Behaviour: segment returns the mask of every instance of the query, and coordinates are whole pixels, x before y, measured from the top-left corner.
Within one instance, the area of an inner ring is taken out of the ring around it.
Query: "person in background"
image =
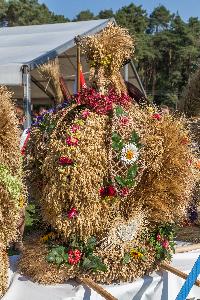
[[[33,109],[32,112],[32,120],[34,123],[39,115],[37,110],[35,109]]]
[[[170,110],[168,106],[166,105],[162,105],[160,106],[161,112],[161,114],[164,115],[169,115],[170,114]]]
[[[21,106],[17,105],[15,108],[16,115],[18,120],[18,127],[20,130],[20,134],[21,136],[24,130],[25,115],[24,112],[23,108]]]
[[[45,107],[41,106],[39,109],[39,116],[41,116],[48,111],[47,110]]]

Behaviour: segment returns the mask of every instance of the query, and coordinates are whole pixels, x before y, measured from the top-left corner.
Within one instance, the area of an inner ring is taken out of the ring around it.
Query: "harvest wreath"
[[[106,283],[133,280],[155,270],[163,261],[170,260],[174,249],[174,226],[184,219],[192,190],[195,183],[197,159],[192,151],[189,134],[185,127],[184,119],[168,115],[160,115],[154,107],[139,107],[128,95],[120,73],[120,67],[132,55],[134,46],[131,38],[126,30],[112,24],[94,36],[82,38],[81,45],[91,67],[91,87],[84,89],[55,109],[42,116],[31,128],[25,159],[25,165],[29,187],[40,208],[42,220],[45,225],[43,232],[35,236],[26,243],[19,267],[22,273],[28,275],[35,281],[46,284],[63,282],[67,279],[79,276],[88,276],[97,282]]]

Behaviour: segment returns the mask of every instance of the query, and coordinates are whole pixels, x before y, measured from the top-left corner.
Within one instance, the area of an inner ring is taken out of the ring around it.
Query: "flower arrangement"
[[[114,103],[115,104],[122,106],[127,106],[131,103],[131,99],[127,94],[123,93],[119,96],[116,92],[115,90],[111,89],[105,95],[99,92],[92,88],[86,88],[88,89],[84,89],[74,97],[74,100],[77,104],[82,105],[86,105],[99,114],[107,114],[111,112],[114,107]]]
[[[145,256],[146,250],[143,248],[139,248],[137,249],[131,249],[130,252],[125,253],[123,259],[123,263],[126,264],[130,263],[133,260],[141,260],[146,261],[146,257]]]
[[[155,248],[156,252],[156,258],[159,260],[163,260],[168,259],[169,261],[172,257],[172,253],[175,253],[175,249],[174,247],[175,245],[174,240],[174,236],[175,232],[174,231],[174,227],[170,224],[165,224],[155,229],[151,234],[149,241],[150,245],[151,245]]]
[[[106,265],[102,262],[100,258],[94,254],[94,253],[96,246],[96,239],[93,237],[89,238],[86,243],[85,243],[81,241],[74,235],[73,236],[72,235],[68,244],[63,246],[62,245],[56,246],[58,245],[52,245],[46,258],[49,263],[53,263],[58,265],[59,267],[62,263],[63,264],[68,267],[70,267],[74,265],[79,265],[80,269],[90,270],[94,272],[100,272],[98,271],[104,272],[107,270]]]

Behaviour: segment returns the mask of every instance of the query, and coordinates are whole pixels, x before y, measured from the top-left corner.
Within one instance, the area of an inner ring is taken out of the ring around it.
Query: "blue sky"
[[[176,12],[178,11],[181,16],[186,20],[191,16],[200,18],[200,0],[136,0],[132,1],[124,0],[39,0],[40,3],[45,3],[49,8],[51,10],[58,14],[62,14],[71,19],[73,18],[82,10],[90,9],[96,15],[100,10],[112,8],[115,11],[123,6],[129,5],[132,2],[137,5],[142,5],[150,13],[153,9],[153,8],[161,4],[165,5],[171,12]]]

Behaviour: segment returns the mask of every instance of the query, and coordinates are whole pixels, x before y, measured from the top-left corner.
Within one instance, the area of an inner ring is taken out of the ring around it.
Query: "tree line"
[[[175,107],[184,87],[188,81],[189,76],[197,69],[200,56],[200,22],[198,18],[192,17],[186,22],[182,19],[178,13],[171,13],[165,6],[160,5],[153,10],[150,15],[141,5],[138,6],[132,3],[128,6],[124,6],[114,13],[112,9],[100,11],[96,16],[89,10],[81,11],[72,21],[61,15],[57,15],[50,11],[45,4],[39,4],[37,0],[9,0],[11,1],[0,0],[0,22],[1,26],[9,26],[50,23],[91,20],[96,19],[104,19],[114,17],[119,25],[127,27],[136,40],[136,53],[135,64],[148,96],[157,104],[164,104]]]

